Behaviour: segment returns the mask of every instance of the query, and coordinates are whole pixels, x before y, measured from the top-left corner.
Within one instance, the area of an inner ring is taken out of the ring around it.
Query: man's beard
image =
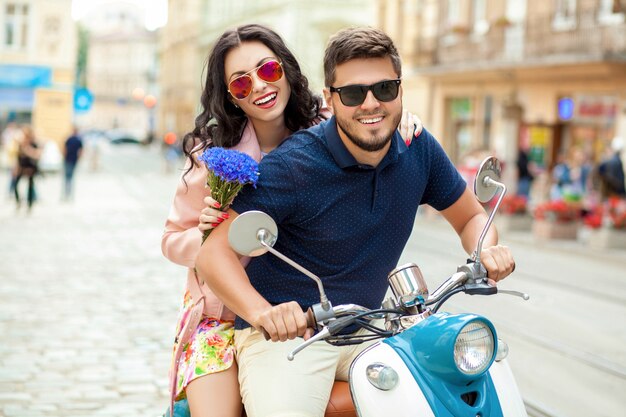
[[[391,140],[393,134],[400,122],[402,113],[400,112],[393,120],[391,131],[383,131],[368,138],[364,138],[357,135],[355,131],[352,127],[359,123],[361,123],[354,119],[348,121],[336,116],[336,121],[338,126],[352,143],[362,150],[369,152],[374,152],[383,149]],[[367,115],[359,115],[359,117],[365,116]]]

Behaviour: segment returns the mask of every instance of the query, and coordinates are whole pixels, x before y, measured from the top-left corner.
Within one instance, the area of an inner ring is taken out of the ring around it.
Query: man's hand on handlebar
[[[502,245],[497,245],[482,249],[480,256],[480,260],[487,271],[487,277],[495,282],[500,281],[512,273],[515,268],[515,263],[513,257],[509,248]]]
[[[273,306],[261,312],[252,324],[256,329],[264,333],[266,339],[274,342],[290,340],[295,338],[301,336],[306,340],[310,338],[315,331],[311,328],[307,327],[307,320],[306,315],[298,303],[293,301]]]

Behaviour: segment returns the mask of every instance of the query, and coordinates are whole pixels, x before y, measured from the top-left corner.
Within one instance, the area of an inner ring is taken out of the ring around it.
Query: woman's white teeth
[[[258,105],[264,104],[274,99],[277,95],[278,94],[274,93],[272,94],[267,96],[261,99],[254,102],[257,106]]]
[[[365,119],[361,119],[360,122],[364,124],[369,124],[376,123],[382,120],[384,118],[382,117],[376,117],[378,118]]]

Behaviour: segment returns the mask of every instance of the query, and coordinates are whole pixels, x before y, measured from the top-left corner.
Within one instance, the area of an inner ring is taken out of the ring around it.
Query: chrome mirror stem
[[[307,276],[317,283],[320,296],[320,302],[324,311],[329,311],[332,307],[326,295],[320,278],[297,263],[293,261],[276,250],[271,246],[271,242],[276,240],[274,236],[266,229],[260,229],[257,234],[259,241],[268,251]]]
[[[479,238],[476,250],[472,257],[472,258],[476,263],[480,264],[480,254],[482,251],[483,242],[490,227],[494,217],[499,207],[506,192],[506,186],[502,183],[498,181],[493,180],[490,176],[485,176],[483,180],[483,184],[487,186],[494,186],[502,190],[495,207],[492,211],[489,216],[486,224]]]

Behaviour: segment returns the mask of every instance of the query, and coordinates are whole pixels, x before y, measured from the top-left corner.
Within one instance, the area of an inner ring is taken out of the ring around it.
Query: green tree
[[[82,25],[78,23],[78,50],[77,55],[76,78],[76,84],[78,87],[87,88],[87,79],[86,75],[87,67],[88,52],[89,48],[89,31]]]

